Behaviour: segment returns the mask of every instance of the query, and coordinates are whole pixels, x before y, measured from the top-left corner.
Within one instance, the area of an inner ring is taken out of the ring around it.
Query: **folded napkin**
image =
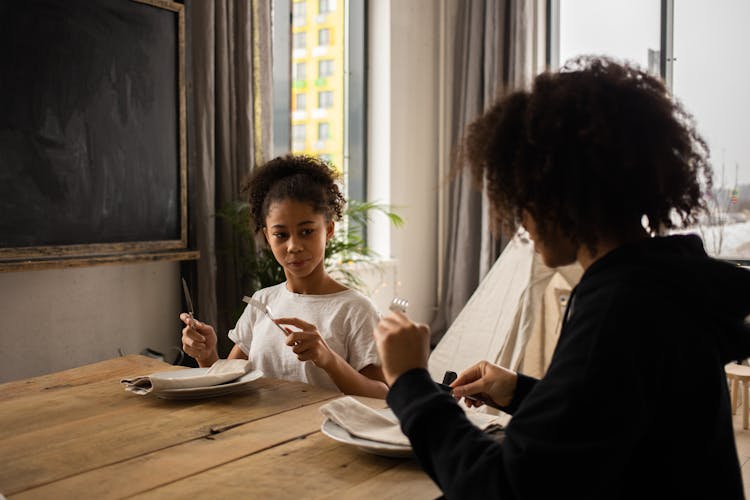
[[[251,361],[242,359],[218,359],[208,370],[194,369],[188,373],[181,370],[160,372],[128,379],[121,379],[121,383],[125,386],[125,390],[144,395],[153,392],[178,389],[208,387],[226,383],[240,378],[251,370]]]
[[[321,413],[354,436],[373,441],[398,445],[411,446],[408,438],[402,433],[398,419],[391,411],[376,410],[369,407],[349,395],[335,400],[320,407]],[[481,429],[485,429],[491,425],[499,423],[498,416],[464,408],[468,419],[475,425]]]

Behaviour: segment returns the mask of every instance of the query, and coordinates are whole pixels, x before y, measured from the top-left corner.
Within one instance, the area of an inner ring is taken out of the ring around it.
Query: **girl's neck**
[[[287,282],[286,286],[289,291],[299,294],[316,295],[323,295],[335,293],[348,289],[328,275],[321,263],[311,274],[303,277],[294,276],[289,273],[286,274]]]

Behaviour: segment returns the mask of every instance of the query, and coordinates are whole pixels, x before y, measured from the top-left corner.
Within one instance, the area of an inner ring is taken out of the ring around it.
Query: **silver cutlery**
[[[393,312],[401,312],[402,314],[406,314],[407,309],[409,302],[407,299],[396,296],[394,296],[389,306],[389,310]]]
[[[290,333],[282,327],[282,326],[275,322],[275,317],[270,307],[270,306],[248,296],[244,296],[242,300],[246,303],[252,306],[268,317],[274,325],[286,335]]]
[[[194,309],[189,290],[186,282],[184,278],[180,278],[182,279],[182,285],[187,308],[188,308],[188,312],[190,319],[190,328],[194,328],[195,323],[194,316]]]

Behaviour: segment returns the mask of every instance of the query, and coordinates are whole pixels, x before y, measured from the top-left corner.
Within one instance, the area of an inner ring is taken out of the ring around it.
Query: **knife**
[[[191,328],[194,328],[194,310],[193,305],[188,287],[186,282],[184,278],[182,278],[182,284],[184,295],[188,309],[189,317],[190,315],[190,324]]]

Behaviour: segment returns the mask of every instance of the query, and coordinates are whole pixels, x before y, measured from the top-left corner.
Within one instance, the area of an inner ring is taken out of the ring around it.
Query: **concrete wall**
[[[179,264],[172,262],[151,263],[4,273],[0,273],[0,382],[49,373],[127,354],[138,353],[149,347],[165,354],[169,362],[175,358],[180,336],[180,323],[177,317],[181,306],[180,299]]]

